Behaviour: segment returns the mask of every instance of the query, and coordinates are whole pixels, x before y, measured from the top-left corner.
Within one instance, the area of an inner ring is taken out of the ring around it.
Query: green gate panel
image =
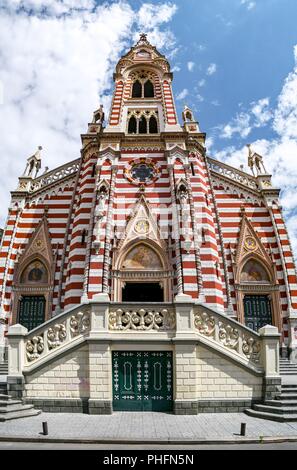
[[[173,392],[172,387],[172,352],[164,351],[157,352],[115,351],[112,358],[113,364],[113,407],[114,411],[172,411]]]
[[[245,320],[246,326],[256,331],[264,325],[268,324],[272,325],[272,317],[270,301],[268,296],[262,295],[246,295],[244,298],[244,304]]]
[[[45,321],[45,300],[44,296],[22,296],[19,306],[18,322],[29,330],[31,330],[35,328],[41,324]]]

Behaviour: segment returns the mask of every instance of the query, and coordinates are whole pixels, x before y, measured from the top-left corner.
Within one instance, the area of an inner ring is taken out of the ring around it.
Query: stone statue
[[[104,119],[104,113],[103,106],[104,105],[100,104],[100,108],[95,111],[94,110],[92,124],[96,124],[94,123],[101,124],[102,126]]]
[[[248,149],[248,165],[252,172],[255,177],[255,173],[254,169],[256,169],[258,175],[263,173],[266,174],[267,172],[265,166],[264,167],[263,157],[255,152],[252,151],[251,146],[250,144],[247,145]]]
[[[25,169],[24,176],[32,177],[36,178],[37,175],[41,167],[41,154],[42,146],[38,146],[37,150],[32,156],[27,159],[27,164]],[[35,174],[33,177],[33,173],[35,169]]]

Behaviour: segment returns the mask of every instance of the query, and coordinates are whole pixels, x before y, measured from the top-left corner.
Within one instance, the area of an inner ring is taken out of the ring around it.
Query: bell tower
[[[136,45],[124,56],[118,62],[114,76],[115,84],[115,88],[108,126],[105,131],[112,132],[123,132],[128,135],[149,134],[159,134],[165,131],[182,131],[178,123],[171,86],[173,76],[170,70],[170,65],[166,58],[155,49],[148,41],[146,34],[141,34],[140,38]]]

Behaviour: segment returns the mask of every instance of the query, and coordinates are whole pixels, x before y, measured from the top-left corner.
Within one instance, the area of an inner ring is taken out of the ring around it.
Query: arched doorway
[[[114,286],[114,300],[128,302],[165,302],[170,300],[170,288],[171,276],[164,261],[160,248],[149,243],[141,242],[137,242],[128,247],[119,259],[117,265],[117,269],[113,270]]]
[[[256,331],[268,324],[276,326],[280,329],[281,316],[279,300],[279,290],[275,280],[275,276],[271,268],[255,257],[250,257],[244,260],[239,271],[238,283],[236,284],[239,313],[239,319],[248,327]]]
[[[47,315],[51,282],[51,277],[45,262],[39,258],[34,258],[23,267],[14,286],[14,314],[13,323],[19,323],[29,330],[32,330],[47,320]]]

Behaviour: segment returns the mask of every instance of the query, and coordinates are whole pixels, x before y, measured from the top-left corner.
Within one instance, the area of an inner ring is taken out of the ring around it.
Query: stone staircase
[[[250,416],[281,422],[297,421],[297,364],[290,363],[290,360],[281,358],[280,361],[280,374],[282,378],[281,393],[277,399],[271,400],[267,400],[262,404],[256,404],[250,409],[245,410],[245,413]]]
[[[4,394],[7,395],[7,384],[8,366],[8,361],[5,361],[0,363],[0,394]]]
[[[0,376],[3,375],[8,375],[8,362],[7,360],[5,361],[0,363]]]
[[[9,420],[28,417],[38,415],[42,411],[34,409],[34,406],[29,404],[27,405],[23,404],[21,400],[12,399],[9,395],[4,394],[0,394],[0,422],[3,422]]]
[[[297,364],[292,363],[286,358],[281,358],[279,363],[280,369],[280,373],[282,376],[285,375],[296,375],[296,384],[297,382]]]

